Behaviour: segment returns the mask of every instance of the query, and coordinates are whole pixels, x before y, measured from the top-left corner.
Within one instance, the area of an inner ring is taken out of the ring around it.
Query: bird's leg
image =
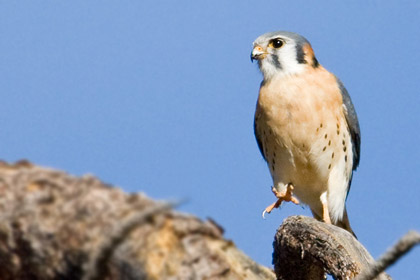
[[[323,212],[322,218],[324,222],[328,224],[332,224],[329,213],[328,204],[327,196],[327,192],[325,192],[321,194],[320,199],[322,204]]]
[[[286,187],[286,191],[282,192],[277,191],[275,187],[272,187],[272,191],[277,198],[277,201],[267,207],[266,208],[263,212],[262,217],[264,218],[265,213],[270,213],[274,208],[278,208],[284,200],[285,201],[290,201],[294,203],[295,204],[299,204],[299,200],[295,197],[294,197],[292,193],[294,188],[292,184],[288,183]]]

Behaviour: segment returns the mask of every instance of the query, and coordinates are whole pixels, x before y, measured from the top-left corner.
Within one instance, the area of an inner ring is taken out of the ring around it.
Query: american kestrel
[[[350,226],[345,205],[346,199],[350,188],[353,172],[359,164],[360,152],[360,129],[356,113],[348,92],[338,78],[320,65],[309,42],[302,36],[292,32],[279,31],[263,34],[254,41],[250,60],[258,60],[258,64],[263,76],[255,113],[254,130],[259,148],[268,165],[273,181],[272,191],[277,198],[276,202],[266,208],[265,213],[269,213],[275,208],[279,207],[282,201],[291,201],[297,204],[301,202],[308,205],[316,219],[339,226],[354,234]]]

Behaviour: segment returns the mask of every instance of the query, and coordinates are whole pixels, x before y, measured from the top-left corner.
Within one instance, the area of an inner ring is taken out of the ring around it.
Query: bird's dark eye
[[[274,48],[279,48],[283,46],[284,42],[283,40],[279,38],[274,38],[276,39],[272,39],[270,42],[269,46],[273,47]]]

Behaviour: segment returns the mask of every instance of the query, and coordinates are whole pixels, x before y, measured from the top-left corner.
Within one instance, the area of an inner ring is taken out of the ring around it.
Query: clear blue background
[[[225,228],[227,237],[255,260],[267,266],[271,265],[272,241],[276,229],[287,216],[297,214],[310,215],[310,211],[294,205],[286,205],[262,220],[261,211],[275,199],[270,190],[271,178],[255,142],[253,132],[253,115],[261,77],[256,64],[251,64],[249,58],[253,40],[264,32],[287,29],[302,34],[310,41],[321,64],[341,78],[351,95],[357,111],[362,131],[362,153],[360,167],[355,174],[348,202],[351,224],[361,241],[376,258],[409,229],[420,229],[419,143],[420,65],[420,3],[415,1],[354,1],[346,4],[336,1],[240,1],[143,1],[0,1],[0,136],[1,158],[11,162],[25,157],[35,163],[65,170],[76,175],[91,173],[128,191],[143,191],[155,199],[188,198],[189,202],[179,209],[203,217],[212,217]],[[420,248],[416,248],[388,271],[395,279],[418,279]]]

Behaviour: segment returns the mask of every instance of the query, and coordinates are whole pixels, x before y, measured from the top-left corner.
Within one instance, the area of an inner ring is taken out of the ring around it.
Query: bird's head
[[[309,42],[302,36],[295,33],[283,31],[277,31],[264,34],[260,36],[254,41],[251,56],[251,61],[258,60],[259,67],[264,76],[264,80],[267,81],[275,77],[280,77],[286,75],[290,75],[297,74],[303,71],[308,67],[317,68],[319,65],[312,48]]]

